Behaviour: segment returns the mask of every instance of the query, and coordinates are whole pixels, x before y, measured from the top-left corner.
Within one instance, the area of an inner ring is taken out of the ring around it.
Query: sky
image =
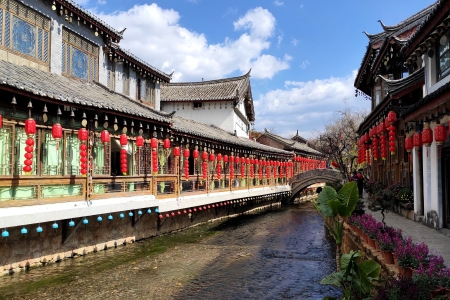
[[[368,40],[363,31],[373,34],[383,31],[378,19],[387,25],[394,25],[433,3],[433,0],[347,0],[343,1],[329,0],[229,0],[225,1],[211,0],[166,0],[157,2],[129,0],[75,0],[78,4],[94,13],[117,31],[127,27],[120,45],[153,66],[169,74],[173,72],[172,82],[191,82],[239,76],[251,70],[251,84],[256,116],[254,127],[258,132],[267,128],[284,137],[290,137],[298,131],[301,136],[310,138],[323,129],[334,113],[347,107],[356,110],[370,110],[370,101],[355,95],[354,80],[368,44]]]

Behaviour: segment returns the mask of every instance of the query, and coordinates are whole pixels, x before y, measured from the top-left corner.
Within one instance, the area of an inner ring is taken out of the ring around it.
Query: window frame
[[[445,34],[439,38],[439,41],[436,41],[436,61],[435,59],[436,67],[436,75],[437,81],[439,81],[444,78],[450,74],[450,29],[445,32]],[[444,35],[446,38],[446,42],[445,45],[441,45],[447,47],[443,54],[448,54],[447,62],[449,63],[449,67],[448,65],[441,73],[440,62],[442,57],[440,51],[441,44],[440,41],[441,40]]]

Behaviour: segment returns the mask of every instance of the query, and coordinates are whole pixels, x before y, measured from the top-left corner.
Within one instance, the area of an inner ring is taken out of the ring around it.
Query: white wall
[[[219,102],[203,102],[202,108],[193,109],[193,102],[162,102],[162,110],[170,113],[171,112],[176,111],[176,115],[180,116],[184,118],[193,120],[207,124],[212,124],[222,129],[231,133],[234,133],[234,117],[235,113],[233,107],[232,101],[223,101]]]

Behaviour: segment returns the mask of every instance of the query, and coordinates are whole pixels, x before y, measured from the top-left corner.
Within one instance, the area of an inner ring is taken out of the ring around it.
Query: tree
[[[314,148],[325,154],[328,154],[330,159],[337,164],[337,167],[344,178],[349,179],[350,177],[351,171],[357,169],[357,132],[359,125],[367,114],[367,110],[359,111],[353,110],[346,106],[343,110],[335,112],[331,118],[327,121],[325,121],[325,129],[315,133],[315,137],[310,142]]]

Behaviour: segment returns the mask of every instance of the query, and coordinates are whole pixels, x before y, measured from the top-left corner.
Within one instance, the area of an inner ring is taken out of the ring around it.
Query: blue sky
[[[255,130],[274,129],[276,133],[288,137],[298,131],[306,138],[312,137],[315,132],[322,130],[334,112],[346,106],[359,110],[370,109],[370,101],[354,97],[353,81],[369,42],[363,31],[373,34],[383,30],[377,20],[381,20],[387,25],[394,25],[434,2],[430,0],[399,1],[393,0],[347,0],[343,1],[327,0],[307,0],[303,1],[275,0],[230,0],[226,1],[206,0],[168,0],[157,2],[149,2],[129,0],[75,0],[78,4],[90,10],[116,29],[127,28],[121,46],[156,67],[168,73],[175,71],[172,81],[202,81],[241,75],[252,68],[251,81],[256,114]]]

